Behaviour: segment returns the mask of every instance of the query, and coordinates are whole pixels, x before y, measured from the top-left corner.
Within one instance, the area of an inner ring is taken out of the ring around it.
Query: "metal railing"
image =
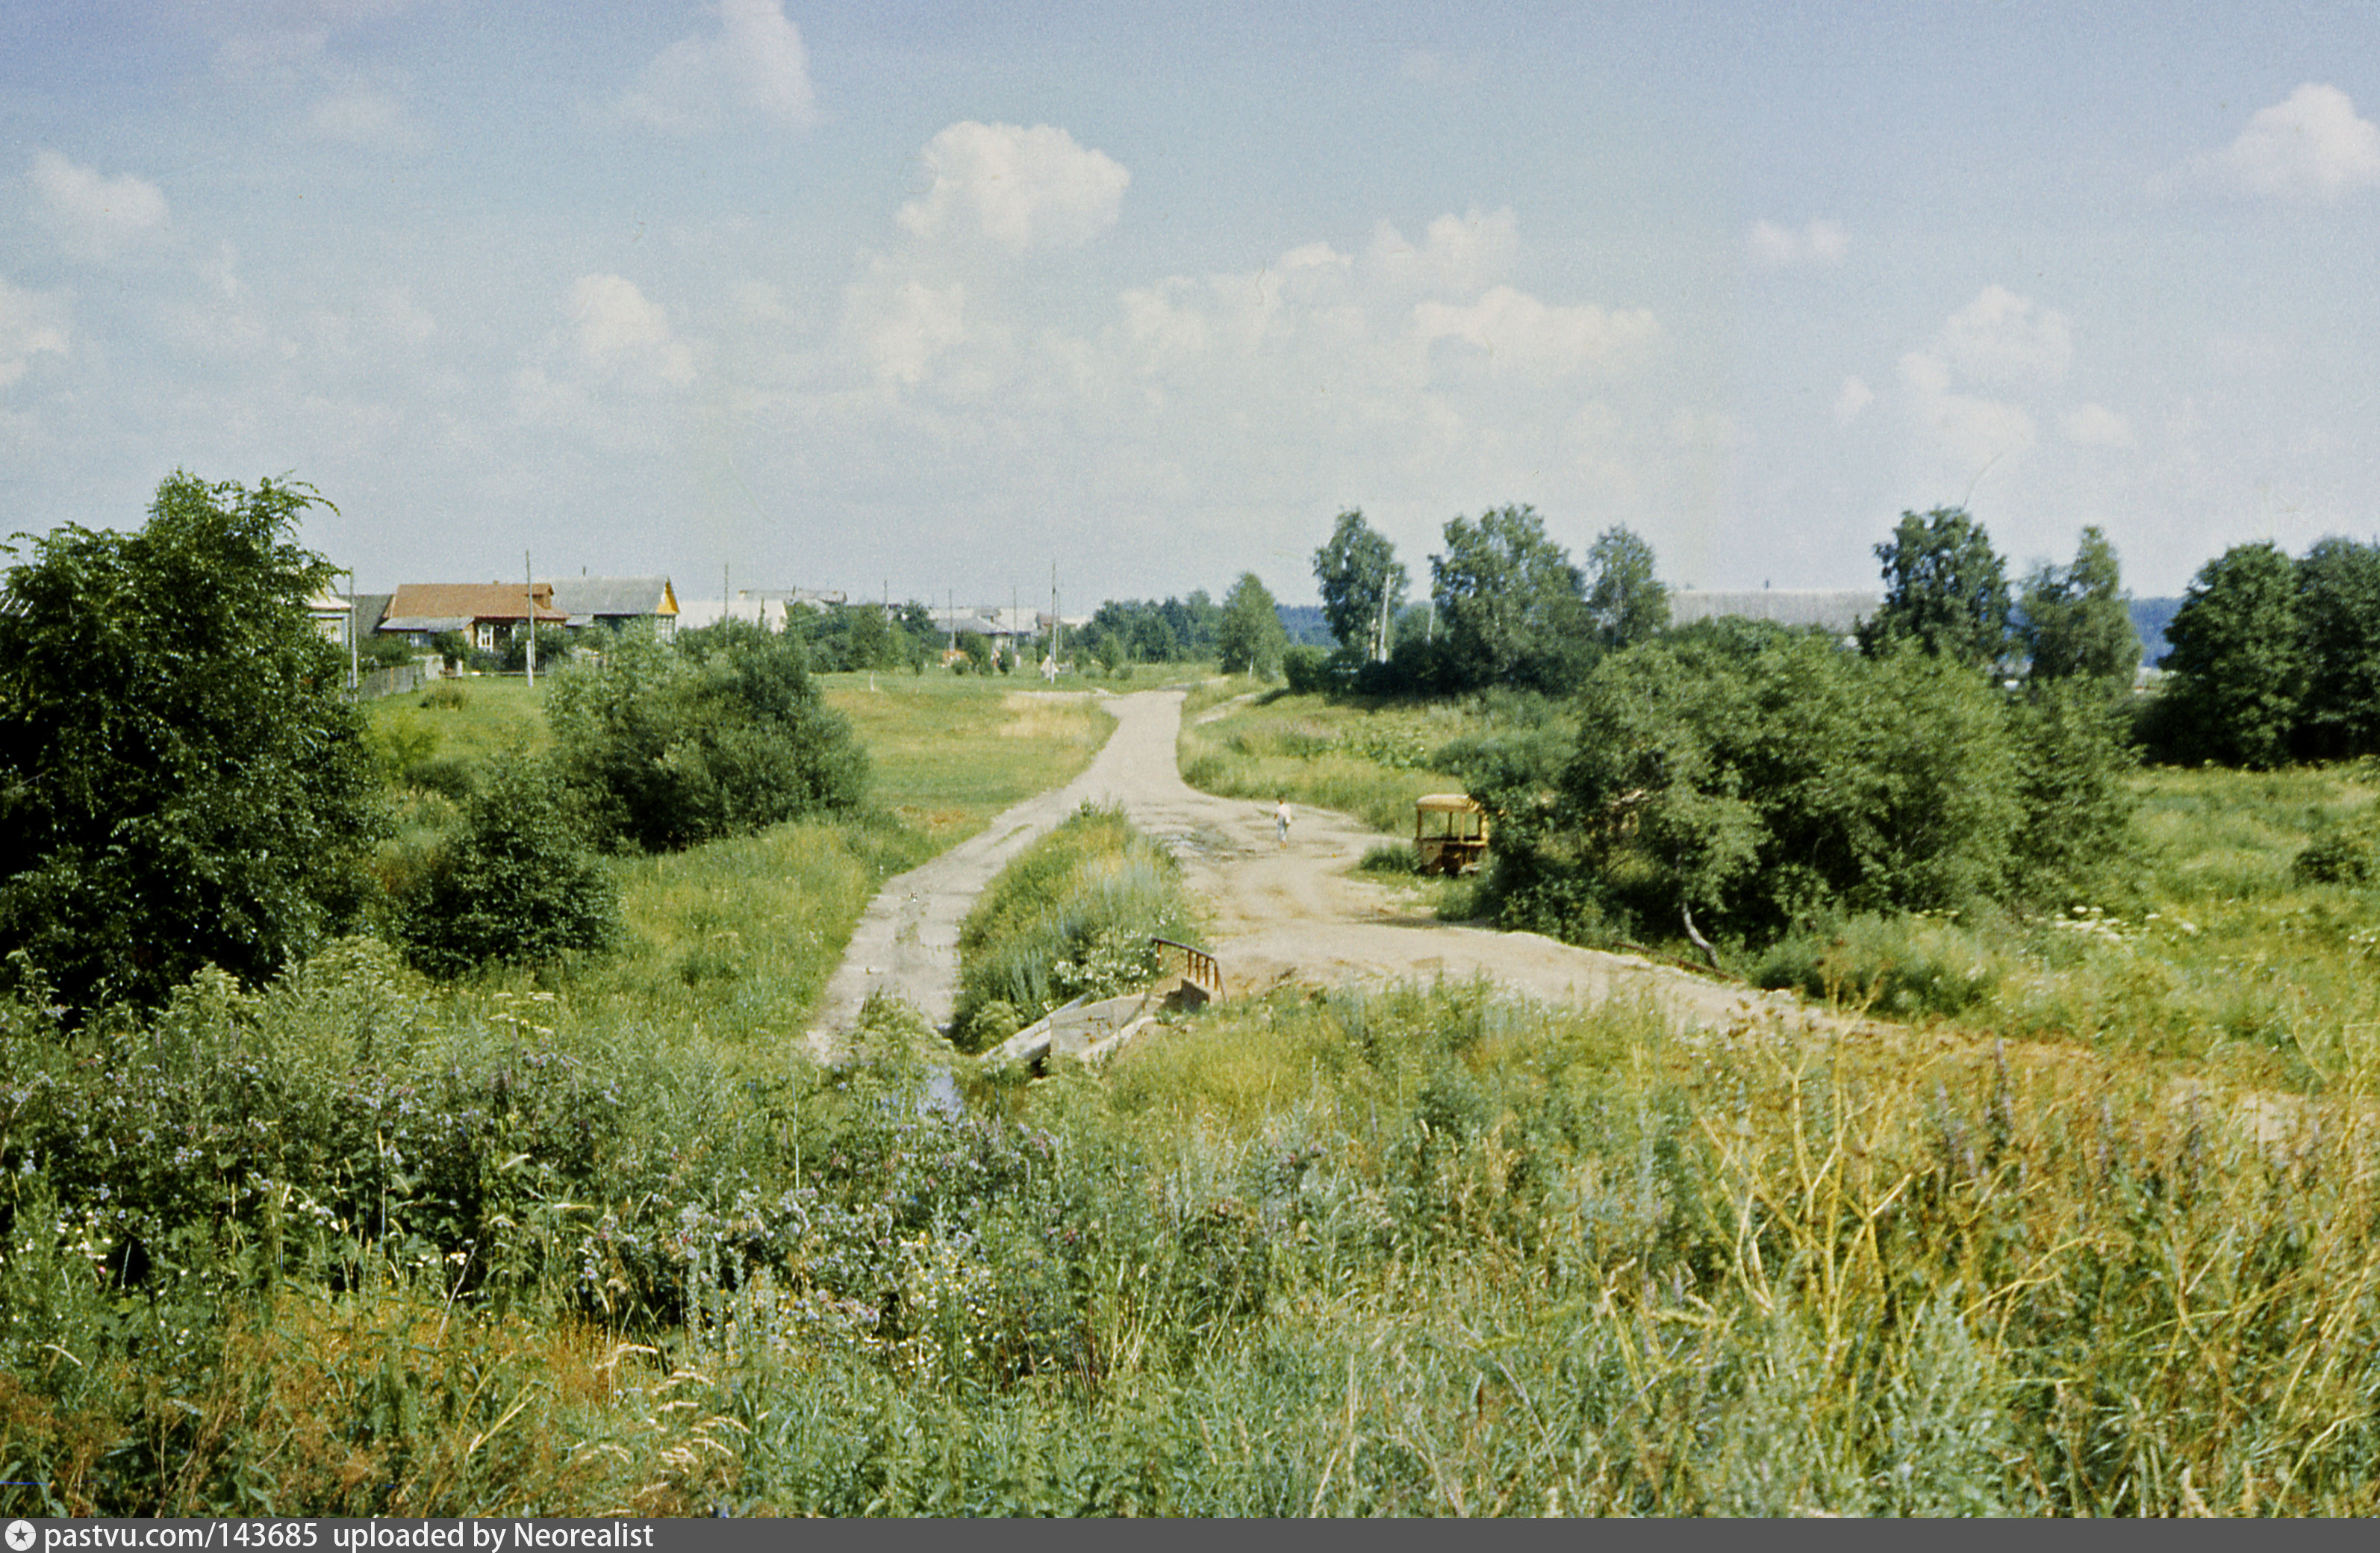
[[[1184,959],[1183,977],[1208,991],[1212,999],[1219,1001],[1223,997],[1224,985],[1218,962],[1208,952],[1182,942],[1152,935],[1148,941],[1153,945],[1180,952]]]

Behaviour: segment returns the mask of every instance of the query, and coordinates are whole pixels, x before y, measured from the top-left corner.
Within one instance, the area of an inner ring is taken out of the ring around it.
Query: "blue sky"
[[[673,574],[686,596],[735,583],[989,601],[1045,597],[1053,563],[1069,601],[1211,589],[1253,568],[1287,601],[1314,596],[1308,559],[1342,507],[1361,506],[1418,575],[1447,518],[1525,501],[1575,555],[1617,522],[1651,540],[1672,583],[1713,588],[1875,587],[1874,546],[1901,510],[1966,501],[2017,567],[2070,556],[2083,523],[2107,528],[2139,594],[2171,593],[2230,542],[2374,534],[2380,365],[2380,5],[1805,6],[816,5],[773,0],[571,6],[420,0],[223,0],[0,7],[0,491],[9,529],[132,525],[174,467],[225,479],[294,472],[336,503],[304,536],[370,587],[574,571]]]

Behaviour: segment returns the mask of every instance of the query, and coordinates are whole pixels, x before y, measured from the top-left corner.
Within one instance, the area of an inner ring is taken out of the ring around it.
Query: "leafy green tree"
[[[575,951],[601,951],[616,940],[620,925],[617,884],[589,850],[584,829],[557,774],[542,763],[516,759],[504,763],[469,804],[462,833],[447,842],[399,896],[395,928],[409,960],[427,974],[450,979],[490,963],[532,965],[551,961]]]
[[[2307,676],[2296,568],[2285,553],[2268,540],[2233,547],[2205,564],[2194,577],[2165,634],[2170,649],[2159,662],[2173,677],[2167,693],[2179,715],[2170,720],[2183,741],[2179,754],[2254,768],[2274,766],[2287,760]]]
[[[1593,579],[1586,595],[1586,610],[1597,638],[1606,649],[1616,650],[1652,638],[1668,625],[1670,619],[1669,593],[1656,575],[1656,556],[1649,543],[1625,526],[1617,526],[1603,532],[1587,551],[1586,563]]]
[[[1221,668],[1227,673],[1245,673],[1269,680],[1276,676],[1288,641],[1280,621],[1274,598],[1253,571],[1243,573],[1223,601],[1218,638]]]
[[[2299,619],[2303,640],[2306,676],[2296,729],[2296,750],[2306,758],[2330,759],[2380,752],[2380,547],[2332,536],[2317,542],[2297,564]]]
[[[1707,933],[1755,943],[1831,912],[1961,908],[1985,900],[2053,901],[2119,855],[2131,807],[2117,711],[2105,698],[2075,686],[2051,687],[2037,703],[2011,700],[1961,662],[1907,649],[1873,659],[1843,652],[1826,636],[1741,622],[1746,629],[1687,630],[1608,657],[1588,673],[1575,703],[1582,731],[1548,805],[1537,779],[1474,787],[1498,816],[1491,896],[1506,923],[1585,938],[1674,937],[1692,916]]]
[[[663,642],[643,628],[625,632],[601,660],[576,659],[554,675],[545,701],[561,771],[589,808],[597,838],[605,843],[666,851],[748,831],[807,813],[849,807],[859,802],[866,782],[866,758],[843,718],[823,704],[798,637],[770,633],[748,622],[726,622]]]
[[[1444,526],[1445,552],[1431,558],[1432,583],[1443,648],[1439,660],[1452,689],[1496,686],[1563,693],[1595,654],[1594,627],[1584,598],[1584,577],[1563,549],[1546,536],[1542,518],[1528,505],[1509,505],[1485,512],[1475,523],[1458,516]]]
[[[2015,634],[2030,662],[2028,680],[2036,685],[2070,679],[2092,681],[2112,691],[2130,691],[2142,654],[2115,551],[2098,527],[2084,528],[2074,562],[2064,567],[2046,564],[2025,580],[2021,592]]]
[[[31,560],[9,567],[0,596],[0,953],[23,950],[68,1007],[82,1011],[121,1000],[152,1006],[208,962],[250,983],[266,977],[353,920],[369,894],[368,854],[387,825],[358,712],[346,699],[346,654],[319,636],[306,604],[334,575],[325,559],[294,542],[303,513],[322,500],[302,482],[209,483],[179,470],[161,483],[144,528],[129,534],[65,526],[30,540]]]
[[[1385,661],[1390,649],[1389,628],[1409,579],[1405,567],[1396,561],[1392,542],[1370,528],[1358,508],[1339,514],[1330,540],[1314,553],[1313,564],[1326,621],[1342,647],[1361,652],[1367,661]]]
[[[1961,508],[1936,508],[1922,516],[1904,511],[1891,539],[1874,547],[1887,585],[1883,604],[1875,619],[1861,624],[1858,634],[1863,652],[1880,657],[1901,643],[1913,643],[1928,654],[1979,668],[1995,664],[2008,649],[2010,602],[2004,563],[1992,547],[1986,531]]]
[[[567,627],[543,625],[534,626],[538,670],[540,674],[557,667],[576,651],[577,638]],[[509,635],[498,657],[504,673],[521,673],[527,668],[528,633],[516,630]]]

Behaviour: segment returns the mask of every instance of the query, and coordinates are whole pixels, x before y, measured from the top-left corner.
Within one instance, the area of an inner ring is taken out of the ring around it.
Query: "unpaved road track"
[[[957,928],[978,894],[1007,861],[1087,800],[1122,803],[1135,824],[1171,847],[1209,911],[1212,946],[1234,998],[1282,984],[1337,985],[1480,977],[1539,1001],[1592,1005],[1612,997],[1649,998],[1672,1024],[1692,1028],[1774,1016],[1826,1021],[1826,1015],[1790,997],[1720,984],[1634,957],[1580,949],[1533,934],[1499,932],[1439,923],[1398,904],[1396,892],[1349,874],[1379,836],[1351,818],[1321,809],[1297,809],[1288,848],[1276,845],[1270,806],[1200,794],[1182,781],[1175,754],[1184,692],[1150,691],[1103,700],[1119,725],[1090,766],[1067,785],[1014,807],[972,840],[890,881],[865,913],[825,997],[810,1040],[822,1054],[832,1049],[832,1034],[851,1026],[865,998],[879,988],[917,1006],[939,1027],[950,1021],[957,982]]]

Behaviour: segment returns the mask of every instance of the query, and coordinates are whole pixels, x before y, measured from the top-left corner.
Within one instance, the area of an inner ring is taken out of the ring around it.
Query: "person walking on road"
[[[1287,845],[1292,815],[1292,811],[1284,795],[1279,797],[1273,816],[1279,845],[1284,849]]]

